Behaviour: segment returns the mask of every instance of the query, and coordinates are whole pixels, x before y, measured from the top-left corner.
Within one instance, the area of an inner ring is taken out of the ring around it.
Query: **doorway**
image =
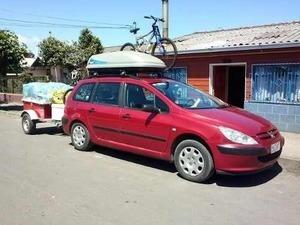
[[[244,107],[245,87],[246,63],[240,64],[218,64],[210,65],[210,93],[224,101],[232,105],[242,108]]]

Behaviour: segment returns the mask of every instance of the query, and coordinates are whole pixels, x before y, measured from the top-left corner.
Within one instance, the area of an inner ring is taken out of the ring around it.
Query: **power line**
[[[21,14],[31,16],[43,18],[58,20],[73,22],[79,22],[93,24],[109,25],[112,26],[121,26],[128,27],[131,25],[123,24],[111,23],[103,22],[99,22],[84,20],[74,19],[59,17],[50,16],[35,14],[30,13],[18,12],[12,10],[4,9],[2,7],[1,11],[3,11],[16,14]]]
[[[102,29],[128,29],[128,26],[89,26],[74,24],[58,23],[42,22],[36,21],[22,20],[16,19],[4,18],[0,17],[0,22],[1,20],[4,21],[13,22],[16,24],[17,23],[21,25],[28,24],[42,26],[40,25],[47,26],[66,28],[83,28]]]

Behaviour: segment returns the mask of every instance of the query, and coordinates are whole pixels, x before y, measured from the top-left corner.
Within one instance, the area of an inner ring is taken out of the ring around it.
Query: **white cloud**
[[[18,37],[20,42],[21,42],[27,45],[28,49],[34,53],[36,56],[38,52],[38,45],[41,40],[42,39],[36,36],[26,36],[18,34],[17,35]]]

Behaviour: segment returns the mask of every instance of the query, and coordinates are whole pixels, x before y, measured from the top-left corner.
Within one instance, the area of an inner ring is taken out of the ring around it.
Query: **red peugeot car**
[[[76,149],[84,151],[88,150],[95,144],[173,162],[181,176],[185,179],[202,183],[215,173],[250,173],[257,172],[270,167],[275,163],[280,155],[284,143],[284,139],[276,127],[268,121],[243,109],[231,106],[214,97],[186,84],[169,79],[159,78],[142,78],[126,76],[111,76],[86,79],[79,82],[72,92],[66,103],[63,120],[62,119],[64,131],[71,136],[72,143]]]

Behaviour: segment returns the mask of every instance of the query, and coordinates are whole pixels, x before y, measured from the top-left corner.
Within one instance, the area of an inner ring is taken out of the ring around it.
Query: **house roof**
[[[21,63],[23,68],[29,68],[35,66],[39,66],[40,64],[40,60],[37,56],[37,58],[24,58]]]
[[[212,31],[198,32],[173,39],[175,42],[179,52],[183,53],[192,52],[222,51],[239,50],[245,50],[261,48],[269,48],[292,47],[300,47],[300,21],[256,26],[227,29]]]

